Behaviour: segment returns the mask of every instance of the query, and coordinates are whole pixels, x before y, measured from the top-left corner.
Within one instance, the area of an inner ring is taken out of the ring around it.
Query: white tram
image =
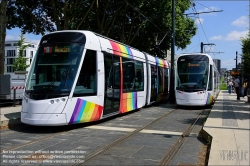
[[[195,53],[191,54],[183,54],[179,56],[176,62],[176,66],[177,66],[176,70],[175,81],[175,89],[176,101],[177,105],[190,106],[202,106],[209,105],[213,104],[219,92],[220,82],[220,75],[210,55],[201,53]]]
[[[131,47],[89,31],[84,31],[69,30],[65,31],[59,31],[43,36],[29,71],[22,103],[21,122],[32,125],[50,126],[74,124],[95,121],[118,114],[125,113],[156,102],[162,101],[167,99],[169,94],[169,65],[166,61],[140,51]]]

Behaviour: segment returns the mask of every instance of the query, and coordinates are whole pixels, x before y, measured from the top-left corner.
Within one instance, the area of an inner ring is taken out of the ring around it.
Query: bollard
[[[13,105],[15,108],[16,104],[16,89],[14,89],[14,105]]]

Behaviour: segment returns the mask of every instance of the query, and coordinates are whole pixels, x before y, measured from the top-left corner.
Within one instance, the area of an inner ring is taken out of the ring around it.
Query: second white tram
[[[37,53],[31,66],[26,83],[21,112],[21,121],[25,124],[46,126],[75,124],[80,123],[95,121],[118,114],[125,113],[153,103],[168,99],[169,85],[169,64],[164,60],[157,58],[126,45],[94,33],[89,31],[78,31],[68,30],[55,32],[43,36],[40,42]]]
[[[219,92],[220,82],[220,75],[210,55],[201,53],[194,53],[190,54],[183,54],[179,56],[176,62],[175,88],[176,101],[177,105],[190,106],[202,106],[209,105],[213,104]]]

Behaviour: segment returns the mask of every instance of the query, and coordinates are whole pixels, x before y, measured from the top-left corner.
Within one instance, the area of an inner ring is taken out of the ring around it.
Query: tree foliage
[[[17,0],[9,0],[10,2],[7,8],[7,13],[8,23],[7,28],[10,29],[16,27],[21,28],[23,33],[46,34],[44,33],[60,30],[68,30],[72,29],[81,30],[89,30],[116,40],[154,55],[160,53],[159,57],[163,57],[162,53],[171,47],[171,13],[172,5],[170,0],[153,0],[149,1],[139,0],[124,0],[120,1],[114,0]],[[176,11],[176,27],[175,32],[176,36],[175,41],[178,48],[184,48],[191,43],[191,37],[195,35],[196,31],[196,28],[193,20],[183,15],[184,13],[191,5],[189,0],[184,0],[180,1],[176,1],[175,9]]]
[[[243,56],[242,54],[243,60],[243,70],[245,74],[249,74],[250,68],[250,32],[249,30],[248,36],[246,38],[242,38],[241,40],[242,44],[242,52]]]
[[[28,46],[29,45],[25,44],[25,38],[23,34],[21,34],[20,37],[20,39],[17,44],[19,50],[18,51],[18,58],[15,58],[13,65],[14,70],[17,71],[26,71],[26,69],[31,65],[27,65],[27,58],[24,57],[24,53],[25,51]]]

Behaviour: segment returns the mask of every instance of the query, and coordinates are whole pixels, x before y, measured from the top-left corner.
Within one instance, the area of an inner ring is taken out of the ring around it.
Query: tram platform
[[[227,92],[222,90],[219,94],[215,104],[212,109],[202,129],[211,136],[211,147],[209,157],[208,165],[250,165],[250,161],[249,158],[250,154],[249,150],[250,148],[249,144],[250,140],[250,103],[246,97],[239,100],[236,99],[236,94],[229,95]],[[0,108],[1,120],[0,128],[4,128],[6,126],[21,124],[20,118],[21,114],[21,106],[19,105],[15,107],[10,107]]]
[[[239,101],[236,98],[236,94],[228,94],[227,90],[222,90],[219,95],[203,127],[203,131],[204,130],[212,137],[211,141],[211,146],[209,158],[208,165],[250,165],[250,161],[249,158],[250,154],[249,150],[250,148],[249,144],[250,140],[250,121],[249,123],[250,115],[250,104],[246,96],[245,98],[241,97]]]
[[[0,108],[0,118],[1,122],[0,123],[0,127],[9,126],[19,124],[21,124],[21,119],[20,121],[21,113],[21,105],[18,105],[14,107],[4,107]]]

